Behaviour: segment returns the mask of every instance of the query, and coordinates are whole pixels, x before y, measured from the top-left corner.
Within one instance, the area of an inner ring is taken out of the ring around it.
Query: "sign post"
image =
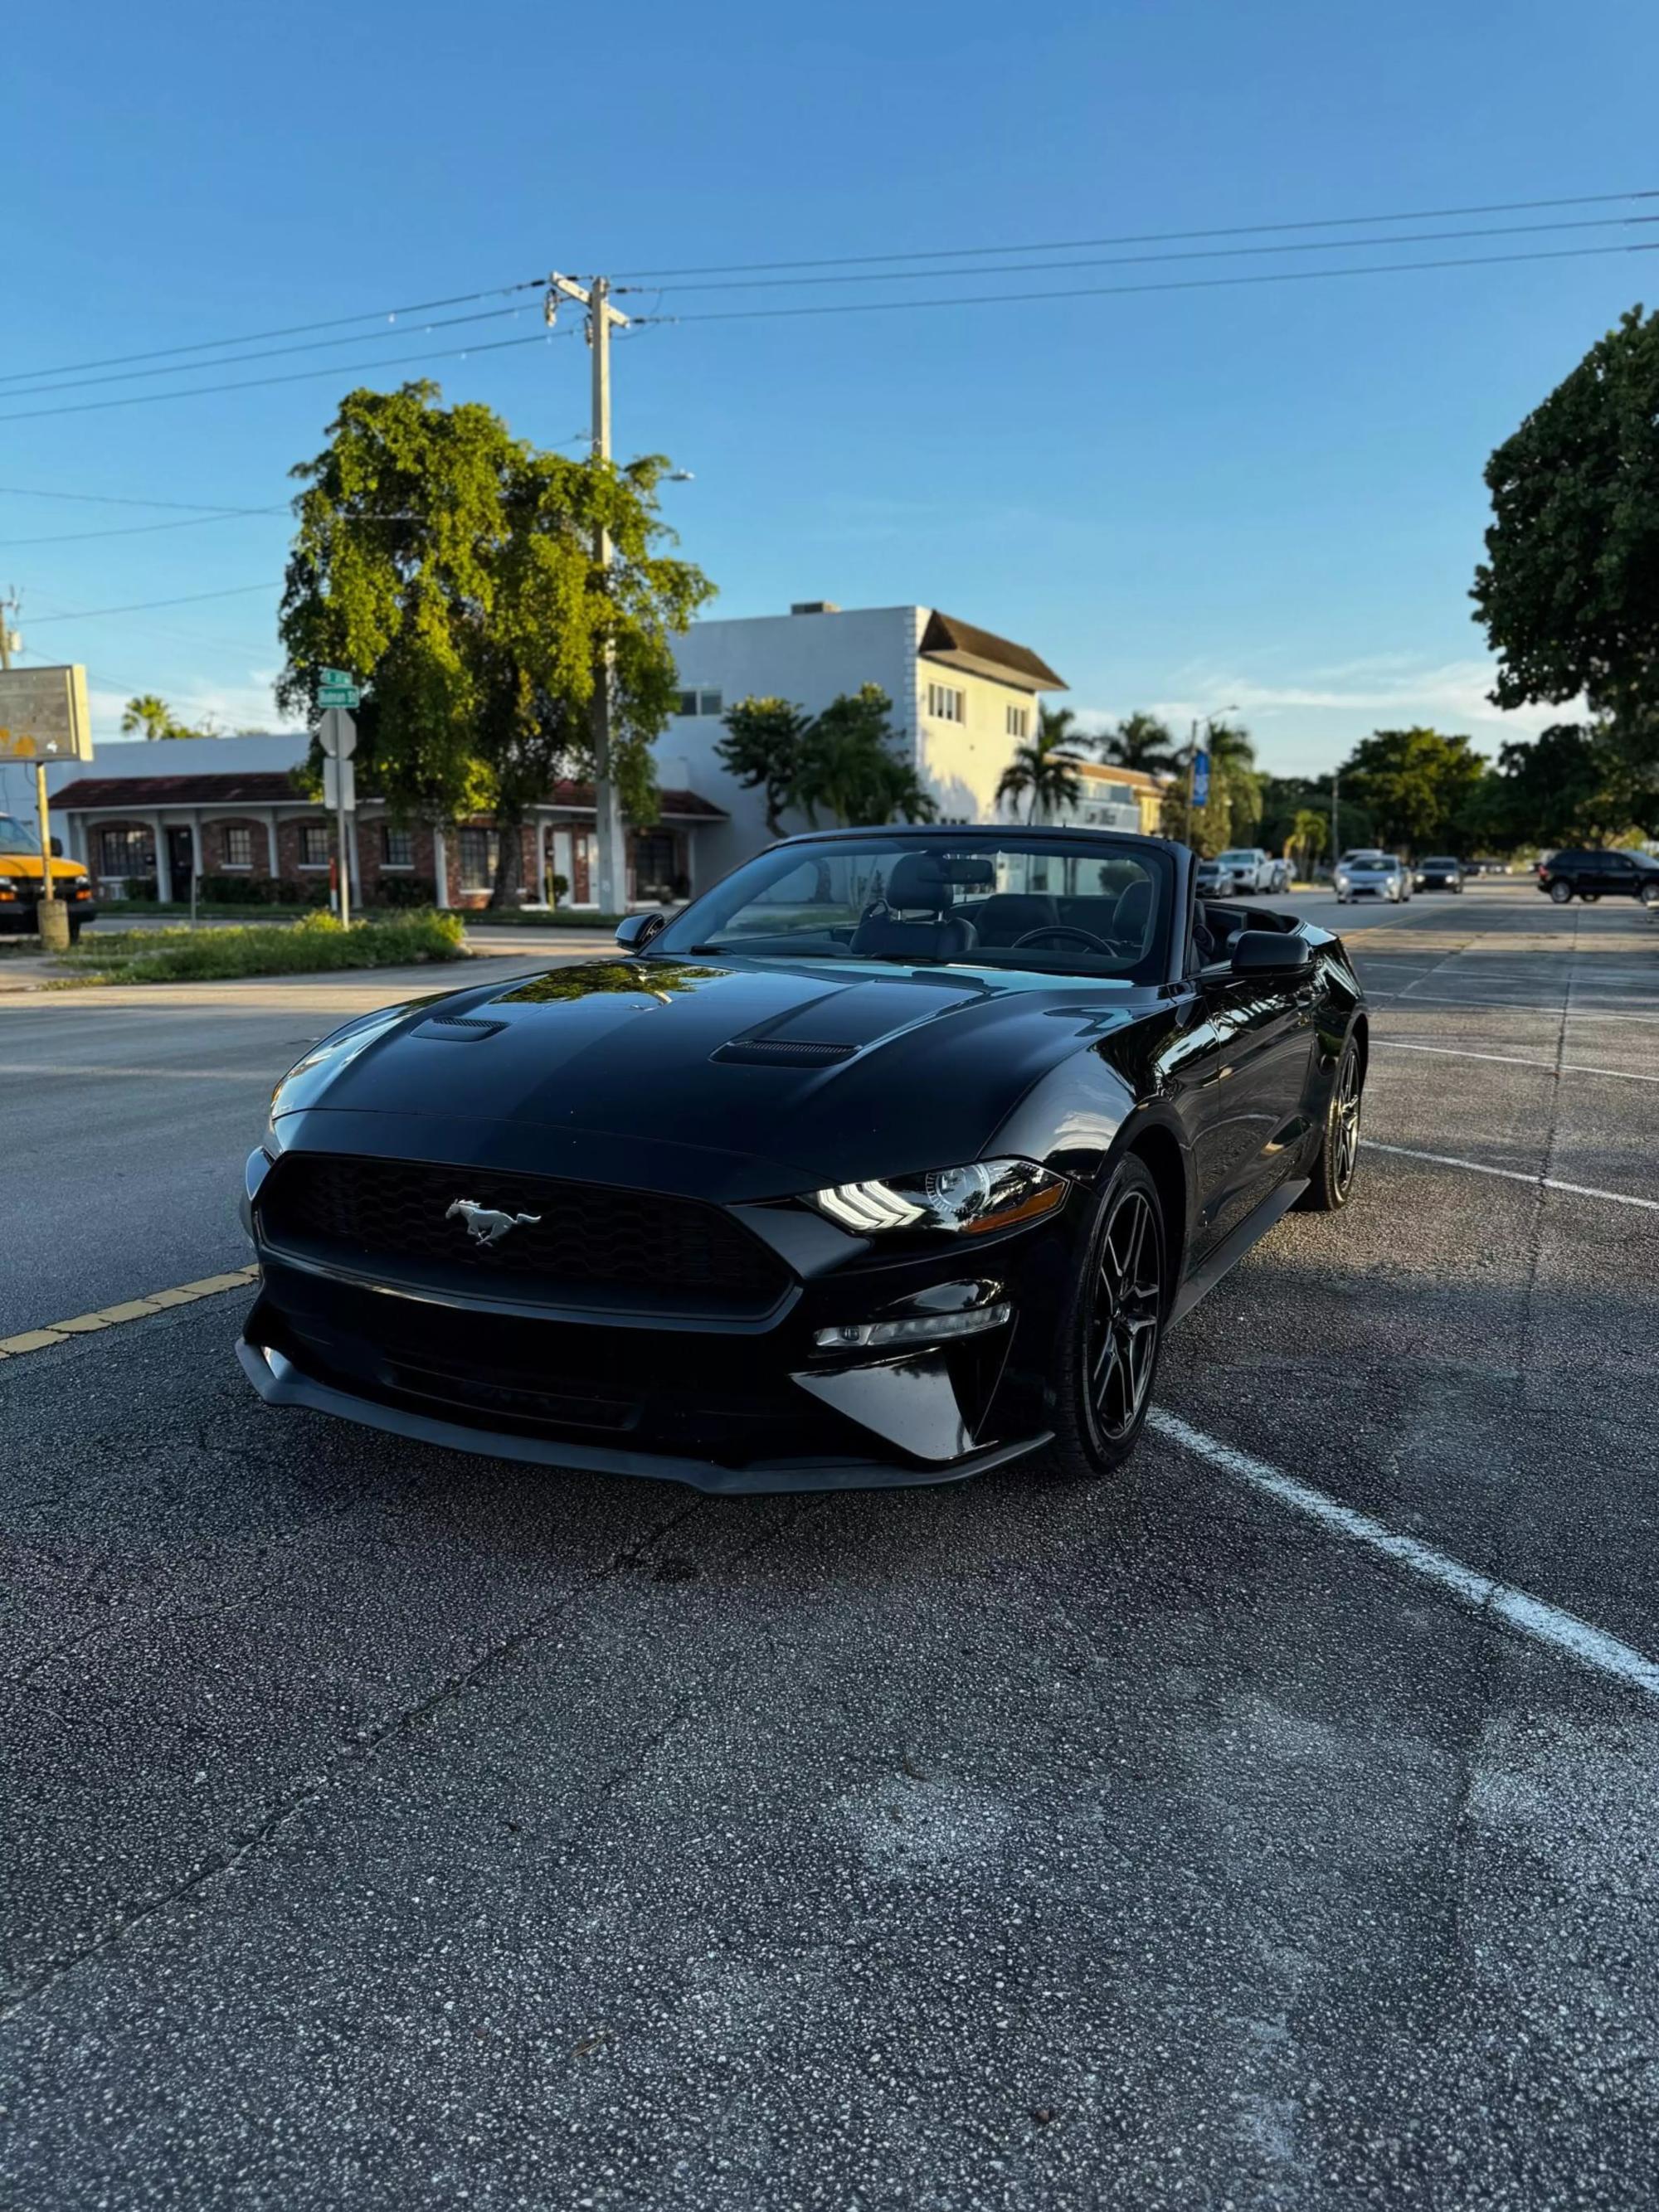
[[[357,744],[356,723],[343,697],[339,703],[325,703],[319,724],[319,742],[324,754],[325,804],[335,811],[337,823],[338,871],[338,912],[343,926],[349,923],[350,873],[348,817],[355,812],[355,770],[351,763]],[[355,707],[361,697],[357,687],[333,670],[324,670],[319,700],[329,700],[333,694],[349,695],[349,704]]]
[[[90,759],[93,756],[84,665],[64,665],[27,670],[5,669],[0,675],[0,761],[33,762],[36,769],[36,787],[42,878],[36,913],[37,927],[45,948],[56,951],[68,948],[69,917],[55,894],[46,769],[52,761]]]
[[[1209,755],[1206,750],[1198,750],[1194,756],[1192,778],[1192,805],[1196,807],[1207,807],[1209,798],[1211,766]]]

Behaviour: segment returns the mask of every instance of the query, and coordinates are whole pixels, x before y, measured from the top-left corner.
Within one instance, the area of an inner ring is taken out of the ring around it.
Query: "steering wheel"
[[[1012,950],[1024,949],[1043,939],[1066,939],[1079,942],[1089,949],[1112,957],[1113,947],[1108,941],[1083,928],[1068,925],[1049,925],[1029,931],[1014,941]]]

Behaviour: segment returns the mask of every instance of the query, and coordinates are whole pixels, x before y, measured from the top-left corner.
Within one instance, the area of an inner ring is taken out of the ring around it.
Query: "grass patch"
[[[131,931],[100,936],[94,946],[65,957],[74,973],[64,980],[69,986],[222,979],[407,965],[465,957],[463,921],[456,913],[418,912],[343,925],[327,914],[311,914],[289,928],[274,929],[261,926],[200,932],[189,930]]]
[[[477,926],[502,926],[535,929],[572,929],[606,933],[613,932],[622,916],[584,910],[558,909],[527,910],[514,908],[495,910],[487,908],[465,909],[466,919]]]

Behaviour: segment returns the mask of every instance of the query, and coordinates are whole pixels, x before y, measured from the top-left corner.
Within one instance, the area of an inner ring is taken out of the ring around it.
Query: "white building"
[[[660,781],[704,793],[731,817],[705,832],[707,857],[720,870],[735,864],[769,842],[762,792],[741,787],[716,756],[724,714],[745,696],[778,696],[812,713],[872,682],[893,702],[892,726],[945,820],[989,820],[996,815],[995,789],[1016,746],[1036,733],[1037,695],[1066,688],[1062,680],[1034,651],[932,609],[913,605],[842,611],[826,602],[808,602],[781,616],[699,622],[677,647],[683,708],[656,744]],[[805,828],[805,821],[787,817],[786,828]]]

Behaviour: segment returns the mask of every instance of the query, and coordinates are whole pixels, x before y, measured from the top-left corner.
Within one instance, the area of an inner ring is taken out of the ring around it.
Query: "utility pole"
[[[628,911],[626,853],[618,796],[611,765],[611,672],[609,646],[601,652],[596,666],[592,713],[599,905],[602,912],[621,915]],[[545,306],[546,321],[552,325],[560,300],[572,301],[587,310],[587,335],[592,357],[592,458],[608,464],[611,458],[611,420],[610,341],[613,327],[627,327],[629,318],[609,305],[610,280],[598,276],[586,288],[556,272],[550,276]],[[601,524],[594,532],[593,558],[605,591],[613,553],[610,535]]]
[[[36,801],[42,872],[40,905],[55,908],[51,915],[37,910],[37,927],[43,943],[49,949],[62,949],[56,928],[55,882],[52,872],[46,762],[36,762]],[[15,586],[0,603],[0,671],[9,672],[12,665],[12,618],[20,607]],[[68,942],[66,930],[61,945]]]

